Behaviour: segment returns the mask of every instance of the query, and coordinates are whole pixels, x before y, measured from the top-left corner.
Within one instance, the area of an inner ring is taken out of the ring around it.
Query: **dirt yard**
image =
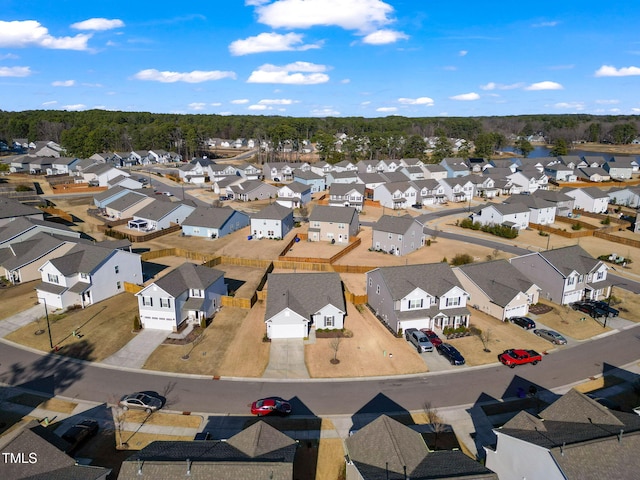
[[[40,281],[35,281],[14,285],[3,286],[0,290],[0,318],[6,318],[37,304],[37,300],[35,288]]]

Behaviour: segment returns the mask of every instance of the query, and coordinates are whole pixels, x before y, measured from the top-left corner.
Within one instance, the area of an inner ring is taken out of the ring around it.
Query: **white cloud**
[[[618,104],[619,102],[619,100],[615,99],[599,99],[601,100],[596,100],[595,103],[601,105],[609,105]]]
[[[290,105],[297,102],[291,99],[263,99],[258,102],[259,105]]]
[[[118,28],[124,27],[125,25],[123,21],[119,19],[93,18],[80,22],[74,23],[70,27],[77,30],[82,30],[103,31]]]
[[[71,87],[75,85],[75,80],[65,80],[63,81],[54,81],[50,84],[55,87]]]
[[[0,47],[39,47],[52,49],[73,50],[88,50],[87,42],[91,38],[92,34],[78,34],[73,37],[55,37],[49,34],[48,29],[35,20],[28,20],[24,21],[0,21]]]
[[[344,79],[339,82],[342,84],[348,84],[352,81],[351,80],[347,78],[348,79]]]
[[[31,73],[30,67],[20,66],[16,66],[14,67],[0,67],[0,77],[25,77],[30,76],[32,72]]]
[[[320,48],[320,44],[303,44],[303,35],[295,33],[280,34],[272,32],[270,33],[262,33],[256,36],[234,41],[229,46],[229,50],[232,55],[238,56],[256,53],[283,51],[302,51]]]
[[[220,102],[213,102],[215,103],[210,103],[210,106],[217,107],[222,105],[222,103]]]
[[[387,113],[392,112],[396,112],[398,109],[395,107],[380,107],[375,110],[378,112]]]
[[[265,83],[294,84],[307,85],[325,83],[329,80],[329,76],[324,73],[327,69],[326,65],[321,65],[301,61],[282,66],[278,66],[270,64],[264,64],[252,72],[247,82],[250,83]]]
[[[399,98],[398,101],[399,103],[407,105],[422,105],[433,106],[434,102],[435,101],[431,98],[427,97],[421,97],[417,98]]]
[[[610,112],[614,114],[618,114],[621,113],[621,109],[617,108],[613,108],[609,109]]]
[[[273,28],[309,28],[315,26],[337,26],[347,30],[354,30],[360,32],[370,32],[392,22],[393,7],[380,0],[279,0],[270,3],[263,1],[251,0],[245,4],[255,6],[259,22],[268,25]]]
[[[245,104],[249,103],[249,99],[236,99],[234,100],[233,100],[229,103],[236,104]]]
[[[474,92],[469,92],[471,93],[461,94],[449,97],[451,100],[466,101],[472,101],[480,99],[480,95]]]
[[[380,45],[394,43],[400,40],[405,40],[409,38],[407,35],[402,32],[388,29],[381,29],[383,30],[378,30],[366,35],[363,39],[363,43],[373,45]]]
[[[57,101],[46,101],[48,102],[44,102],[40,105],[44,106],[47,106],[54,105],[58,103]]]
[[[12,59],[16,59],[20,58],[16,55],[11,53],[7,53],[7,54],[0,55],[0,60]]]
[[[364,101],[362,102],[361,103],[362,106],[367,106],[371,104],[371,101]]]
[[[468,51],[466,50],[460,50],[458,54],[463,57],[467,55],[468,53]]]
[[[560,22],[556,21],[547,21],[538,23],[532,25],[532,27],[537,28],[553,27],[557,26]]]
[[[251,105],[247,108],[250,110],[259,111],[261,111],[269,109],[271,108],[266,105],[253,104],[255,105]]]
[[[206,103],[202,102],[193,102],[187,105],[192,110],[201,111],[199,110],[204,110],[206,106]]]
[[[331,107],[323,107],[325,108],[313,109],[310,113],[311,115],[316,116],[339,116],[341,113]]]
[[[525,90],[531,91],[550,90],[562,90],[563,86],[557,82],[547,81],[541,81],[543,82],[534,83],[526,87],[525,86]]]
[[[486,91],[497,90],[508,90],[520,88],[525,85],[522,83],[507,84],[503,84],[492,82],[488,83],[480,86],[481,89]]]
[[[595,73],[595,77],[612,77],[635,76],[640,75],[640,67],[632,66],[628,67],[624,67],[617,69],[613,66],[607,65],[602,65]]]
[[[213,81],[228,78],[236,79],[236,73],[229,71],[201,71],[195,70],[191,72],[183,72],[159,71],[155,69],[145,69],[147,70],[142,70],[135,74],[134,77],[139,80],[154,81],[165,83],[185,82],[188,83],[199,83],[207,81]]]
[[[632,106],[631,111],[635,113],[640,113],[640,108],[634,107],[633,108]]]
[[[555,104],[554,105],[555,108],[564,109],[584,110],[585,106],[584,102],[560,102]]]
[[[62,107],[64,110],[73,111],[81,110],[86,108],[87,106],[83,104],[72,104],[70,105],[66,105]]]

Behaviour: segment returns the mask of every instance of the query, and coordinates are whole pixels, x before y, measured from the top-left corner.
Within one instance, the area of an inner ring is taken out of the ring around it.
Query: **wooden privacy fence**
[[[599,231],[595,231],[593,235],[595,237],[604,239],[613,242],[628,246],[640,248],[640,240],[633,239],[615,236],[608,233],[603,232]]]
[[[119,230],[115,230],[102,226],[98,226],[98,229],[105,228],[104,234],[118,239],[127,239],[133,243],[140,242],[145,242],[181,230],[181,226],[176,224],[162,230],[158,230],[142,235],[137,235],[126,232],[123,232]]]
[[[344,292],[346,301],[347,301],[355,305],[363,305],[367,303],[368,301],[368,297],[366,294],[362,295],[358,295],[354,294],[351,292],[345,287]]]
[[[257,299],[257,296],[254,292],[254,296],[251,299],[238,297],[224,296],[221,297],[221,304],[222,306],[242,308],[243,309],[251,309],[253,305]],[[255,301],[252,299],[256,299]]]
[[[46,213],[50,214],[50,215],[58,217],[68,222],[73,223],[73,216],[70,214],[60,209],[53,207],[45,207],[41,209]]]
[[[142,290],[144,287],[139,285],[127,282],[124,282],[124,290],[129,293],[135,294]]]
[[[568,231],[560,229],[546,225],[531,223],[529,223],[529,227],[533,229],[549,233],[567,238],[577,238],[582,237],[593,236],[594,231],[586,229],[573,231],[575,230]]]

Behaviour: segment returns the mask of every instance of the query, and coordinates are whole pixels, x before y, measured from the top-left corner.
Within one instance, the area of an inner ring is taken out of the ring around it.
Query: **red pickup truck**
[[[542,360],[541,354],[533,350],[517,349],[510,349],[505,351],[498,356],[498,360],[503,364],[513,368],[517,365],[521,365],[529,363],[535,365]]]

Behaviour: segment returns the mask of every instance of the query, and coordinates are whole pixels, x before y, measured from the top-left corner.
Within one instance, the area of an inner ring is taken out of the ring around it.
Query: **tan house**
[[[351,237],[356,237],[359,229],[359,218],[356,208],[350,207],[334,208],[336,207],[317,205],[313,210],[309,218],[310,225],[308,231],[308,237],[309,241],[328,241],[332,243],[349,243]]]

